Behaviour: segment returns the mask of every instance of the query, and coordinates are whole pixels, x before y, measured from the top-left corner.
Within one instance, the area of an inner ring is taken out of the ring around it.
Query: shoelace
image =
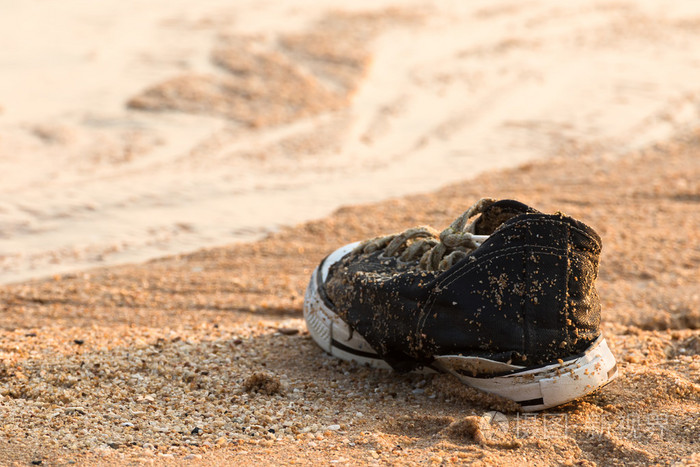
[[[439,233],[433,228],[424,226],[407,229],[403,232],[375,238],[362,243],[355,249],[364,253],[370,253],[383,249],[383,254],[390,257],[399,256],[400,260],[406,262],[419,260],[418,267],[425,271],[446,270],[480,246],[489,236],[474,234],[474,221],[468,221],[485,210],[496,201],[490,198],[482,198],[463,213],[448,227]]]

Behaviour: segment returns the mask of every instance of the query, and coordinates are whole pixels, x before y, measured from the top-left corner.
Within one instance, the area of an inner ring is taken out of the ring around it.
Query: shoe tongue
[[[537,213],[540,212],[520,202],[513,200],[500,200],[492,204],[486,208],[475,222],[474,227],[474,233],[477,235],[490,235],[502,224],[515,216],[526,213]]]

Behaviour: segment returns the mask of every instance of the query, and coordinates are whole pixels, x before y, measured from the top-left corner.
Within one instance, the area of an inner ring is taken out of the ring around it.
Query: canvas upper
[[[581,222],[560,213],[548,215],[513,200],[504,200],[490,204],[472,225],[473,234],[490,235],[485,242],[445,270],[422,268],[417,260],[405,261],[400,255],[388,256],[383,247],[369,253],[359,247],[333,265],[321,291],[339,317],[363,336],[376,352],[395,369],[407,371],[430,364],[437,355],[458,354],[476,356],[531,367],[581,354],[599,335],[600,305],[595,285],[602,242],[594,230]]]

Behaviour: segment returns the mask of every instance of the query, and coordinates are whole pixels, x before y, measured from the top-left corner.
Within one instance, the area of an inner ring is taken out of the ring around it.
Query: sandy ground
[[[0,398],[0,464],[38,465],[97,464],[478,464],[698,464],[700,429],[700,75],[698,2],[442,2],[357,1],[340,11],[319,2],[201,1],[107,1],[91,7],[81,0],[1,2],[0,66],[0,284]],[[443,228],[479,197],[516,198],[546,212],[563,211],[595,227],[604,243],[599,283],[605,334],[622,370],[617,381],[585,399],[536,415],[516,414],[508,403],[465,388],[444,375],[400,375],[336,361],[315,347],[301,319],[302,292],[316,263],[341,244],[422,224]],[[230,244],[185,254],[161,256],[202,246]],[[277,229],[258,241],[232,242]],[[120,266],[112,264],[155,256],[162,258]],[[49,277],[18,283],[41,272]]]
[[[369,464],[563,464],[584,465],[697,463],[700,432],[700,296],[697,286],[700,279],[700,132],[695,131],[614,161],[586,151],[488,174],[427,194],[340,209],[328,218],[287,228],[260,241],[160,259],[143,264],[101,269],[1,288],[0,402],[3,418],[0,428],[0,462],[59,464],[151,462],[158,464],[260,463]],[[518,198],[546,211],[561,210],[594,226],[604,239],[599,285],[604,311],[604,332],[620,364],[621,377],[598,393],[541,414],[525,416],[510,412],[509,405],[461,387],[446,376],[403,375],[371,370],[331,359],[315,346],[300,319],[302,295],[311,270],[326,253],[345,242],[424,223],[442,227],[481,195]],[[505,414],[486,424],[483,415],[495,410]]]

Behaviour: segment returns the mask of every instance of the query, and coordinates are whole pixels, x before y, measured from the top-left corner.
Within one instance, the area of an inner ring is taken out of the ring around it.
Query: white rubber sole
[[[392,369],[387,363],[381,359],[361,335],[354,331],[325,304],[319,292],[319,280],[323,283],[327,277],[330,266],[355,248],[360,242],[356,242],[345,246],[337,250],[327,257],[320,266],[315,269],[306,291],[303,308],[305,320],[310,333],[315,342],[326,352],[341,359],[369,365],[376,368]]]
[[[517,402],[523,412],[537,411],[557,406],[591,393],[612,381],[618,374],[616,362],[602,334],[584,353],[573,358],[534,368],[523,367],[477,357],[454,355],[436,356],[431,368],[453,374],[464,384]],[[325,282],[330,267],[357,246],[359,242],[344,246],[331,254],[314,271],[306,291],[303,309],[308,329],[315,342],[325,351],[338,358],[384,369],[391,368],[372,348],[360,334],[354,331],[330,309],[319,292],[319,286]],[[472,376],[486,373],[494,376]]]

